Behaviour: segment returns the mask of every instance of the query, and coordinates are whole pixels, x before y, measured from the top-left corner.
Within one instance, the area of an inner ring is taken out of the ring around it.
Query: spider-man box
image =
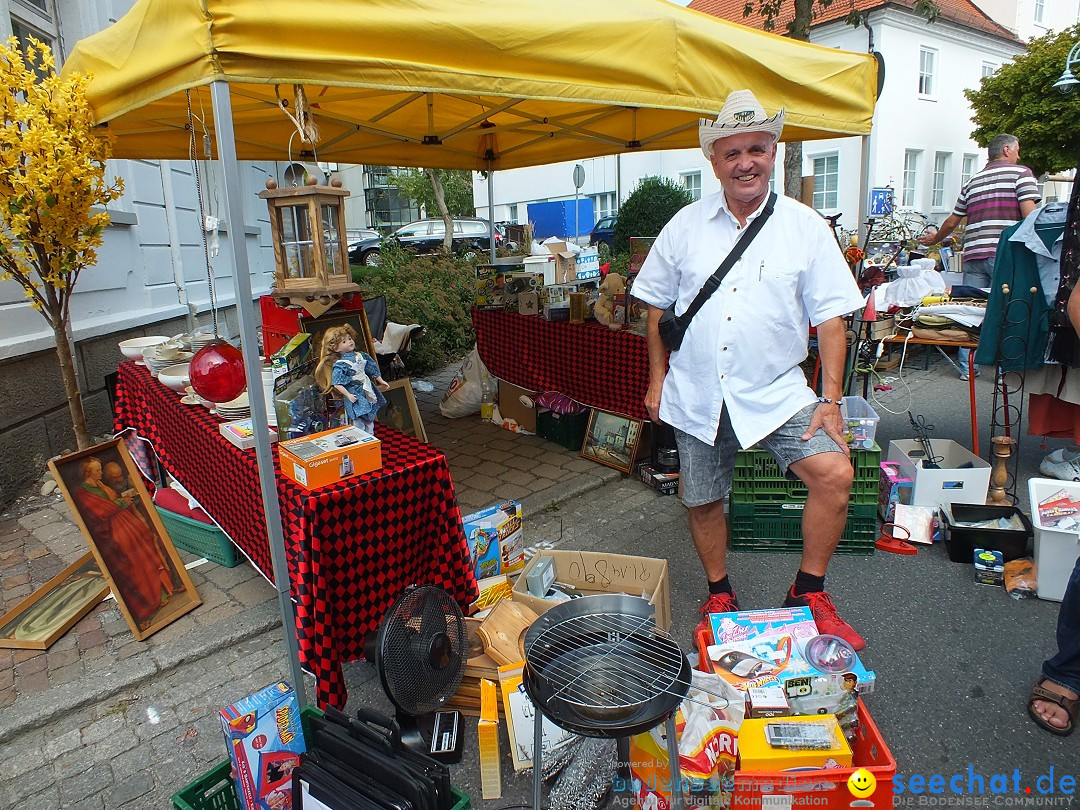
[[[236,793],[246,810],[279,810],[292,807],[292,771],[299,763],[300,756],[306,749],[297,697],[290,684],[280,681],[219,711],[219,715],[232,762]]]

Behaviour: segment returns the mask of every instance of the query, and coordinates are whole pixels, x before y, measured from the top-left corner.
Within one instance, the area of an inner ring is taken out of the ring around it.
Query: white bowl
[[[189,370],[190,364],[186,362],[169,366],[159,371],[157,375],[158,380],[170,388],[178,392],[184,392],[186,387],[190,385],[190,381]]]
[[[143,359],[143,352],[146,348],[164,343],[170,339],[166,336],[146,336],[144,337],[132,338],[119,342],[119,347],[124,356],[129,359],[138,361]]]

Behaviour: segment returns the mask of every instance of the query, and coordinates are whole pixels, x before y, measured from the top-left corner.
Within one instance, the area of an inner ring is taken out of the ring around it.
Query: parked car
[[[401,226],[385,240],[418,255],[439,253],[442,249],[445,232],[444,220],[428,218]],[[452,248],[455,253],[477,253],[490,250],[489,227],[488,221],[477,218],[459,218],[453,220],[453,235]],[[350,263],[378,267],[382,246],[382,239],[375,237],[361,240],[350,248]],[[497,229],[495,234],[496,246],[500,243],[502,236]]]
[[[618,219],[617,215],[604,216],[596,223],[590,234],[589,247],[597,247],[602,261],[606,261],[614,249],[615,227]]]

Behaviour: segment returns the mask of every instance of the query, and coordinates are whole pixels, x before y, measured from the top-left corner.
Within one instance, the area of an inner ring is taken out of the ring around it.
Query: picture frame
[[[122,440],[115,439],[49,461],[49,467],[67,504],[119,606],[136,640],[143,640],[200,605],[201,600],[161,520],[139,472]]]
[[[383,392],[388,402],[377,413],[376,420],[423,442],[427,442],[426,432],[417,405],[409,376],[388,382],[389,388]]]
[[[619,414],[594,409],[591,413],[580,455],[585,458],[628,474],[632,471],[642,434],[643,421]]]
[[[300,317],[300,330],[311,334],[312,340],[312,355],[317,363],[321,348],[322,336],[327,329],[338,326],[348,325],[358,334],[357,350],[366,352],[373,360],[378,361],[374,340],[365,311],[361,308],[353,311],[337,311],[330,313],[326,313],[317,317]]]
[[[9,648],[45,651],[110,593],[110,587],[92,553],[88,551],[83,557],[65,568],[41,587],[0,617],[0,648]]]

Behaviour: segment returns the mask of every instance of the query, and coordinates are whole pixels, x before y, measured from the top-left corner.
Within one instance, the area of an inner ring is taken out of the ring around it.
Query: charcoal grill
[[[547,610],[527,631],[524,642],[525,664],[522,683],[538,712],[559,727],[587,737],[626,738],[665,722],[674,803],[680,807],[678,754],[673,714],[691,687],[691,667],[677,642],[665,631],[656,626],[651,605],[643,598],[605,594],[575,599]],[[534,808],[541,807],[542,722],[534,723]]]

